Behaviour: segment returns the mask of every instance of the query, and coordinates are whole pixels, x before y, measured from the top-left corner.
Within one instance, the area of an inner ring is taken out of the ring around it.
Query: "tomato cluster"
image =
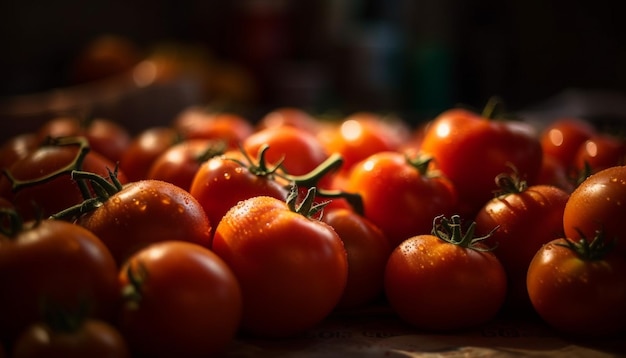
[[[284,338],[302,334],[338,311],[360,309],[382,303],[403,320],[423,331],[452,332],[482,325],[500,315],[532,312],[561,333],[601,336],[623,334],[626,328],[626,236],[619,220],[626,217],[626,143],[581,119],[557,119],[541,129],[520,120],[498,118],[492,108],[480,114],[466,109],[452,108],[413,130],[399,118],[361,112],[340,119],[322,120],[296,108],[277,108],[255,123],[237,114],[194,107],[181,112],[169,126],[153,127],[131,136],[124,128],[107,119],[53,118],[35,131],[8,139],[0,148],[2,175],[0,183],[0,343],[17,358],[40,354],[85,355],[209,356],[223,352],[239,337]]]

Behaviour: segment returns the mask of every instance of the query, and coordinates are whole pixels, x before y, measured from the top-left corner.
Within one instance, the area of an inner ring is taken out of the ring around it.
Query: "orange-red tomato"
[[[283,126],[291,126],[302,129],[306,131],[314,134],[318,132],[322,124],[317,119],[307,112],[299,108],[293,107],[279,107],[265,114],[258,122],[256,128],[257,130],[261,130],[269,128],[279,128]]]
[[[382,297],[384,272],[388,257],[391,252],[391,247],[381,230],[368,220],[349,209],[340,208],[336,209],[325,209],[322,220],[335,230],[343,242],[348,257],[348,275],[346,287],[338,305],[339,310],[364,306]]]
[[[148,246],[132,255],[120,270],[119,277],[126,298],[123,303],[118,324],[134,355],[142,357],[210,357],[222,353],[233,340],[239,328],[242,312],[242,299],[240,286],[231,269],[214,253],[208,249],[199,245],[180,241],[165,241]]]
[[[308,217],[308,213],[294,212],[286,202],[272,197],[258,196],[240,202],[225,214],[216,229],[211,249],[232,268],[241,286],[243,295],[243,307],[242,330],[252,335],[262,337],[286,337],[302,333],[323,321],[335,308],[345,289],[348,273],[348,261],[346,251],[340,238],[330,226],[318,220]]]
[[[3,142],[0,148],[0,170],[7,169],[15,162],[26,156],[26,155],[35,150],[42,144],[36,133],[24,133],[12,137]]]
[[[212,112],[201,107],[190,107],[182,112],[174,121],[173,126],[185,139],[201,139],[222,140],[228,149],[237,149],[243,140],[253,133],[254,129],[253,125],[245,118],[234,113],[226,112]]]
[[[565,117],[556,119],[540,132],[540,138],[541,144],[544,155],[550,156],[556,158],[568,171],[572,169],[577,152],[580,146],[588,139],[596,134],[596,129],[591,123],[585,120],[578,118]]]
[[[154,161],[164,152],[180,140],[180,136],[175,129],[168,127],[152,127],[143,131],[134,137],[120,160],[119,165],[120,169],[125,173],[129,181],[134,181],[147,179],[147,175]]]
[[[574,168],[581,172],[587,164],[591,171],[588,175],[610,167],[626,164],[626,141],[613,135],[598,133],[583,142],[576,153],[573,163]]]

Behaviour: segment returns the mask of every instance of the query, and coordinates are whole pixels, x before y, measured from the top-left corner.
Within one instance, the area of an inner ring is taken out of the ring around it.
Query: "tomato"
[[[325,210],[322,221],[333,227],[341,239],[347,253],[348,263],[348,276],[345,290],[338,304],[338,308],[346,309],[364,306],[382,297],[384,272],[387,260],[391,251],[391,247],[381,230],[364,217],[359,215],[352,210],[343,208]]]
[[[95,197],[93,206],[80,205],[71,209],[78,209],[79,215],[76,222],[99,237],[108,248],[118,265],[139,249],[156,242],[174,240],[186,241],[208,247],[210,243],[212,225],[199,202],[187,191],[173,184],[164,181],[147,179],[130,183],[122,187],[114,187],[103,183],[107,188],[109,197]],[[64,214],[72,218],[72,212]]]
[[[457,209],[457,195],[454,187],[449,180],[433,171],[429,172],[430,159],[425,160],[420,157],[413,159],[407,158],[403,153],[387,151],[375,154],[354,166],[345,185],[346,190],[360,194],[362,198],[364,209],[364,216],[382,230],[393,248],[411,236],[431,232],[433,218],[439,215],[450,215]]]
[[[0,196],[8,198],[13,204],[25,221],[39,217],[45,218],[78,203],[82,202],[90,191],[89,186],[83,187],[71,178],[70,172],[75,169],[80,169],[96,173],[103,176],[108,176],[109,170],[115,170],[116,164],[97,153],[90,150],[82,137],[69,137],[59,139],[43,145],[12,165],[0,180]],[[123,183],[128,182],[125,174],[120,171],[117,178]]]
[[[321,143],[316,136],[302,129],[291,126],[282,126],[284,127],[273,128],[257,131],[245,139],[243,143],[243,147],[248,154],[253,157],[257,157],[262,149],[267,145],[269,148],[266,153],[266,159],[268,163],[277,164],[280,162],[285,171],[292,175],[302,175],[308,173],[317,167],[327,159],[328,155]],[[319,185],[322,186],[323,182]]]
[[[542,149],[545,155],[556,158],[568,171],[572,169],[577,151],[582,144],[596,133],[596,128],[589,122],[580,118],[565,117],[556,119],[541,131],[540,138]]]
[[[613,335],[626,332],[626,281],[623,276],[626,271],[626,261],[623,255],[603,245],[604,240],[591,238],[574,241],[569,239],[559,238],[541,247],[534,257],[528,269],[527,278],[528,293],[535,310],[544,321],[561,332],[585,338]]]
[[[251,163],[246,164],[245,159],[240,153],[230,152],[220,156],[214,157],[203,163],[198,170],[192,181],[189,192],[202,206],[211,223],[216,227],[228,210],[240,201],[256,196],[269,196],[286,201],[288,190],[278,181],[274,180],[272,174],[258,165]]]
[[[37,149],[41,143],[38,137],[35,133],[24,133],[12,137],[3,142],[0,148],[0,170],[7,169],[15,162],[21,159],[31,152]]]
[[[570,171],[555,157],[548,155],[544,155],[543,158],[541,170],[536,181],[536,185],[550,185],[555,186],[569,193],[573,191],[576,185],[576,175]]]
[[[572,192],[566,204],[563,215],[563,222],[565,237],[577,240],[581,238],[591,238],[595,236],[597,230],[601,230],[607,239],[616,240],[617,250],[626,256],[626,235],[624,231],[622,222],[626,216],[626,170],[626,166],[614,166],[600,171],[588,177]]]
[[[261,130],[271,128],[279,128],[285,126],[291,126],[302,129],[306,131],[314,134],[318,132],[321,126],[321,123],[309,113],[301,109],[294,107],[279,107],[265,114],[258,122],[256,128],[257,130]]]
[[[106,321],[94,319],[86,319],[76,327],[69,327],[65,329],[60,329],[43,322],[35,323],[22,332],[15,342],[12,358],[82,358],[86,357],[101,358],[130,358],[130,354],[125,341],[118,329]]]
[[[126,151],[122,156],[119,163],[120,168],[126,175],[130,181],[134,181],[146,179],[148,172],[154,161],[158,157],[170,147],[180,141],[180,136],[175,129],[167,127],[151,127],[141,132],[133,138]]]
[[[241,289],[232,271],[218,256],[208,249],[196,244],[178,241],[165,241],[148,246],[132,255],[120,269],[119,278],[124,290],[126,299],[122,307],[118,324],[134,355],[154,357],[209,357],[222,352],[232,341],[239,327],[242,311]]]
[[[421,144],[421,150],[425,153],[433,156],[436,167],[455,185],[462,207],[460,212],[472,217],[481,206],[493,197],[494,179],[497,175],[507,170],[509,165],[515,166],[528,182],[533,184],[541,169],[542,157],[542,149],[534,128],[529,124],[521,121],[497,120],[462,109],[451,109],[442,113],[434,119],[427,129]]]
[[[3,227],[0,236],[0,285],[2,289],[0,295],[0,340],[6,343],[11,342],[29,325],[42,319],[40,307],[42,300],[75,311],[80,305],[89,304],[89,315],[106,319],[110,319],[116,307],[119,291],[117,280],[117,268],[110,253],[102,242],[93,233],[79,226],[62,221],[50,220],[20,224],[19,217],[4,210],[2,216],[10,215],[11,227]]]
[[[335,309],[345,289],[348,273],[348,259],[341,239],[331,226],[311,217],[313,209],[309,204],[312,199],[310,195],[302,202],[308,205],[295,205],[294,190],[287,202],[271,197],[259,196],[241,201],[225,214],[216,229],[211,249],[232,268],[242,288],[243,304],[242,330],[254,336],[279,338],[299,334],[321,322]]]
[[[554,186],[544,185],[535,185],[528,187],[518,176],[504,174],[499,177],[502,193],[489,201],[480,209],[475,218],[476,228],[476,234],[480,236],[489,234],[495,226],[499,228],[483,241],[488,246],[494,247],[493,253],[497,256],[507,273],[508,287],[508,295],[505,307],[508,313],[521,314],[533,311],[526,290],[526,273],[531,260],[537,251],[542,245],[563,235],[563,212],[569,197],[568,193],[561,189]]]
[[[169,182],[178,186],[186,190],[190,190],[191,184],[196,174],[203,163],[212,157],[218,155],[223,154],[224,146],[208,139],[188,139],[176,144],[169,148],[154,160],[146,176],[147,179],[155,179]]]
[[[401,144],[400,138],[393,133],[388,125],[383,122],[383,118],[372,113],[364,112],[360,112],[352,115],[344,119],[335,128],[320,131],[318,135],[319,139],[325,147],[328,153],[338,153],[342,155],[344,162],[341,169],[345,174],[357,163],[376,153],[397,150]]]
[[[105,157],[114,163],[119,161],[131,142],[131,136],[127,129],[118,123],[106,118],[86,118],[82,119],[78,117],[57,117],[48,121],[41,126],[37,133],[41,141],[48,137],[84,136],[88,141],[91,149]]]
[[[185,139],[203,139],[220,140],[224,141],[227,149],[237,149],[242,141],[254,132],[253,125],[245,118],[237,114],[226,112],[211,112],[210,110],[200,107],[190,107],[185,110],[174,120],[173,127],[182,134]]]
[[[453,216],[450,220],[443,218],[434,219],[436,231],[432,234],[419,235],[408,238],[393,250],[386,266],[384,280],[385,293],[390,306],[399,317],[417,328],[429,331],[453,331],[473,327],[493,319],[504,302],[507,287],[505,271],[497,257],[480,242],[480,238],[474,238],[470,227],[463,235],[459,216]]]
[[[626,164],[626,141],[613,135],[608,134],[598,133],[585,141],[579,148],[573,161],[573,165],[579,172],[584,170],[586,164],[591,172],[589,174],[611,167]]]

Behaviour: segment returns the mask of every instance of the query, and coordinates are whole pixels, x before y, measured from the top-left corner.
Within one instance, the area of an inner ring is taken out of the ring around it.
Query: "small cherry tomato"
[[[529,266],[527,276],[528,294],[535,310],[544,321],[561,332],[585,338],[614,335],[626,331],[626,281],[623,276],[626,271],[626,261],[623,255],[604,245],[605,241],[595,236],[577,241],[561,238],[552,241],[539,249]]]
[[[585,141],[579,148],[574,159],[573,164],[574,168],[579,172],[588,168],[590,172],[585,174],[591,174],[607,168],[626,164],[626,141],[613,135],[598,133]]]
[[[175,129],[168,127],[151,127],[141,132],[133,138],[126,151],[122,156],[119,163],[120,168],[126,175],[130,181],[136,181],[145,179],[155,159],[169,148],[180,141],[181,138]]]
[[[213,112],[207,109],[200,107],[190,107],[180,113],[178,117],[174,120],[173,127],[186,139],[202,139],[219,140],[224,142],[227,149],[237,149],[246,138],[253,133],[254,129],[253,125],[245,118],[234,113],[224,112]]]
[[[544,155],[550,156],[557,159],[569,172],[572,168],[577,152],[581,145],[588,139],[596,134],[596,128],[589,122],[580,118],[565,117],[556,119],[540,132],[540,141]]]
[[[312,205],[314,188],[303,201],[297,206],[297,190],[293,190],[287,202],[272,197],[260,196],[241,201],[227,212],[216,228],[212,248],[233,270],[241,285],[243,296],[243,307],[242,330],[254,336],[279,338],[299,334],[322,322],[336,307],[345,289],[348,273],[348,261],[346,251],[340,238],[331,226],[311,217],[316,210]]]
[[[0,147],[0,170],[8,169],[12,164],[38,148],[42,144],[38,136],[34,133],[24,133],[12,137],[6,140]]]
[[[121,309],[118,324],[133,354],[143,357],[207,357],[222,353],[233,340],[239,327],[242,311],[242,300],[240,286],[231,269],[214,253],[208,249],[199,245],[180,241],[165,241],[150,245],[132,255],[120,269],[119,277],[125,299]]]
[[[261,130],[271,128],[278,128],[284,126],[291,126],[302,129],[313,134],[317,133],[321,126],[321,123],[309,113],[301,109],[294,107],[279,107],[265,114],[258,122],[256,128],[257,130]]]
[[[409,238],[396,247],[389,257],[384,276],[385,293],[391,307],[400,318],[417,328],[429,331],[452,331],[474,327],[487,322],[494,318],[504,302],[507,288],[505,271],[497,257],[480,242],[480,238],[474,238],[470,227],[463,235],[459,216],[453,216],[450,220],[443,218],[434,219],[436,229],[433,234],[419,235]]]

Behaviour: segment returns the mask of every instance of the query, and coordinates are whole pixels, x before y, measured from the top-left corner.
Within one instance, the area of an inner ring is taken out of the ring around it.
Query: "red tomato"
[[[544,155],[543,158],[541,170],[536,181],[536,185],[550,185],[555,186],[569,193],[573,191],[576,185],[576,175],[570,171],[555,157],[548,155]]]
[[[68,327],[68,329],[58,329],[48,324],[41,322],[35,323],[22,332],[15,343],[12,358],[82,358],[86,357],[95,358],[130,358],[130,354],[124,338],[116,327],[105,321],[94,319],[86,319],[77,327]]]
[[[243,308],[242,329],[251,335],[265,337],[286,337],[301,333],[324,320],[335,308],[345,290],[348,273],[348,259],[340,237],[329,225],[307,216],[309,212],[306,206],[298,206],[299,210],[293,211],[293,202],[289,199],[290,204],[278,199],[264,196],[258,196],[240,202],[226,213],[216,228],[212,248],[233,270],[241,285],[243,296]]]
[[[130,181],[136,181],[146,179],[148,172],[154,161],[158,157],[169,148],[180,141],[180,136],[175,129],[167,127],[153,127],[145,130],[134,137],[120,160],[119,165],[120,169],[124,172]]]
[[[626,170],[626,166],[614,166],[600,171],[588,177],[571,193],[564,210],[563,217],[563,222],[565,237],[577,240],[581,238],[589,239],[594,237],[597,231],[601,231],[607,239],[616,240],[617,249],[626,257],[626,234],[624,230],[622,221],[626,216]]]
[[[357,163],[374,154],[385,151],[393,151],[398,149],[402,143],[397,135],[390,130],[389,125],[383,122],[383,118],[372,113],[361,112],[348,117],[332,129],[319,131],[318,137],[328,153],[339,153],[343,158],[344,162],[341,168],[342,172],[347,173]]]
[[[0,170],[7,169],[15,162],[26,156],[31,152],[37,149],[42,144],[38,136],[34,133],[24,133],[12,137],[5,141],[0,147]]]
[[[201,107],[190,107],[182,112],[174,121],[173,126],[176,130],[180,132],[185,139],[200,139],[223,140],[228,149],[237,149],[241,143],[246,138],[254,132],[254,127],[248,120],[241,116],[233,113],[223,112],[213,112]]]
[[[428,170],[429,161],[423,161],[419,158],[412,160],[399,152],[382,152],[373,155],[355,165],[349,176],[345,187],[347,191],[360,194],[363,202],[364,210],[364,216],[381,229],[393,248],[409,237],[430,232],[432,228],[432,219],[439,215],[450,215],[457,209],[457,198],[454,186],[444,177]]]
[[[493,252],[498,258],[507,272],[508,292],[506,307],[509,313],[518,313],[522,314],[532,310],[526,289],[526,273],[531,260],[537,251],[542,245],[563,235],[563,212],[569,196],[567,192],[554,186],[538,185],[527,187],[517,178],[506,175],[502,177],[506,182],[503,186],[503,193],[492,199],[481,208],[475,218],[477,235],[481,236],[489,234],[495,226],[499,228],[484,240],[485,244],[494,248]]]
[[[436,234],[417,235],[407,239],[394,249],[389,258],[384,275],[385,293],[391,307],[400,318],[417,328],[432,331],[451,331],[473,327],[493,319],[503,304],[507,288],[505,272],[497,257],[471,235],[471,228],[462,235],[460,218],[454,215],[449,222],[444,217],[440,222],[447,222],[443,229],[437,228]]]
[[[585,141],[579,148],[574,159],[573,165],[579,172],[584,170],[586,164],[591,171],[588,175],[610,167],[626,164],[626,141],[613,135],[598,133]]]
[[[177,241],[165,241],[148,246],[132,255],[120,270],[119,277],[126,299],[122,307],[118,324],[133,353],[140,356],[159,357],[207,357],[222,353],[232,341],[239,327],[242,311],[242,300],[240,286],[232,271],[218,256],[208,249],[195,244]]]
[[[212,225],[217,226],[224,215],[228,210],[240,201],[256,196],[270,196],[282,200],[286,200],[288,191],[284,186],[273,178],[271,174],[251,163],[247,165],[242,161],[246,161],[241,154],[230,152],[222,156],[214,157],[203,163],[195,175],[189,190],[190,193],[202,206]]]
[[[463,109],[451,109],[440,114],[427,129],[423,139],[421,149],[425,153],[433,156],[436,166],[454,185],[458,193],[462,213],[471,216],[489,200],[493,197],[494,179],[498,174],[507,171],[509,165],[515,166],[531,185],[540,172],[542,160],[542,148],[533,127],[526,123],[520,121],[494,120]]]
[[[560,118],[554,121],[541,131],[540,138],[542,149],[545,155],[556,158],[568,171],[572,169],[577,151],[582,144],[596,133],[596,129],[588,121],[578,118]]]
[[[83,136],[87,139],[92,150],[102,155],[114,163],[119,161],[131,142],[131,136],[127,129],[118,123],[106,118],[91,118],[81,119],[77,117],[57,117],[43,124],[37,133],[41,141],[48,137],[54,138],[72,136]]]
[[[271,128],[279,128],[285,126],[292,126],[314,134],[317,133],[321,125],[312,115],[301,109],[293,107],[282,107],[273,110],[263,116],[257,123],[257,130],[261,130]]]
[[[188,191],[196,174],[203,163],[212,157],[223,154],[224,148],[222,145],[208,139],[188,139],[172,146],[155,159],[146,175],[147,179],[154,179],[169,182],[178,186]]]
[[[342,240],[348,259],[348,276],[345,290],[338,304],[338,308],[342,309],[359,307],[371,303],[376,299],[382,297],[384,272],[387,260],[391,251],[391,247],[381,230],[368,220],[351,210],[338,208],[329,210],[325,209],[322,220],[333,228]]]
[[[208,247],[210,242],[212,226],[201,205],[189,192],[173,184],[163,181],[148,179],[130,183],[121,188],[109,188],[110,196],[106,198],[96,198],[97,204],[90,211],[83,206],[80,210],[81,215],[77,218],[77,223],[97,235],[108,248],[116,261],[119,265],[133,253],[150,244],[163,241],[176,240],[189,242]]]
[[[4,343],[11,342],[28,326],[43,319],[41,312],[42,300],[71,311],[76,311],[81,305],[88,304],[90,308],[88,314],[106,319],[110,319],[116,306],[119,293],[117,281],[117,268],[110,253],[99,239],[94,234],[83,228],[67,222],[52,220],[45,220],[38,222],[27,222],[21,229],[17,217],[14,212],[10,218],[15,226],[12,231],[0,233],[0,285],[2,289],[0,296],[0,338]]]
[[[270,128],[256,132],[248,137],[243,143],[243,147],[248,154],[253,157],[257,157],[259,153],[265,146],[270,146],[265,155],[267,162],[271,164],[277,164],[282,161],[281,165],[288,174],[295,175],[303,175],[308,173],[317,167],[327,159],[328,155],[321,143],[314,135],[302,129],[290,126],[284,126],[277,128]]]
[[[623,276],[626,271],[626,261],[623,255],[612,250],[602,247],[603,241],[597,240],[590,243],[583,239],[578,242],[560,238],[552,241],[539,249],[529,266],[527,277],[528,294],[535,309],[541,318],[557,330],[585,338],[603,336],[610,336],[626,331],[626,281]]]
[[[81,137],[72,138],[68,137],[55,142],[43,145],[12,165],[0,180],[0,196],[7,198],[13,203],[16,209],[26,221],[40,217],[45,218],[69,207],[82,202],[91,191],[89,184],[83,189],[70,175],[71,171],[75,169],[93,172],[104,177],[108,176],[109,170],[113,171],[117,165],[96,152],[90,151]],[[119,181],[123,183],[128,182],[125,175],[121,170],[118,174]]]

